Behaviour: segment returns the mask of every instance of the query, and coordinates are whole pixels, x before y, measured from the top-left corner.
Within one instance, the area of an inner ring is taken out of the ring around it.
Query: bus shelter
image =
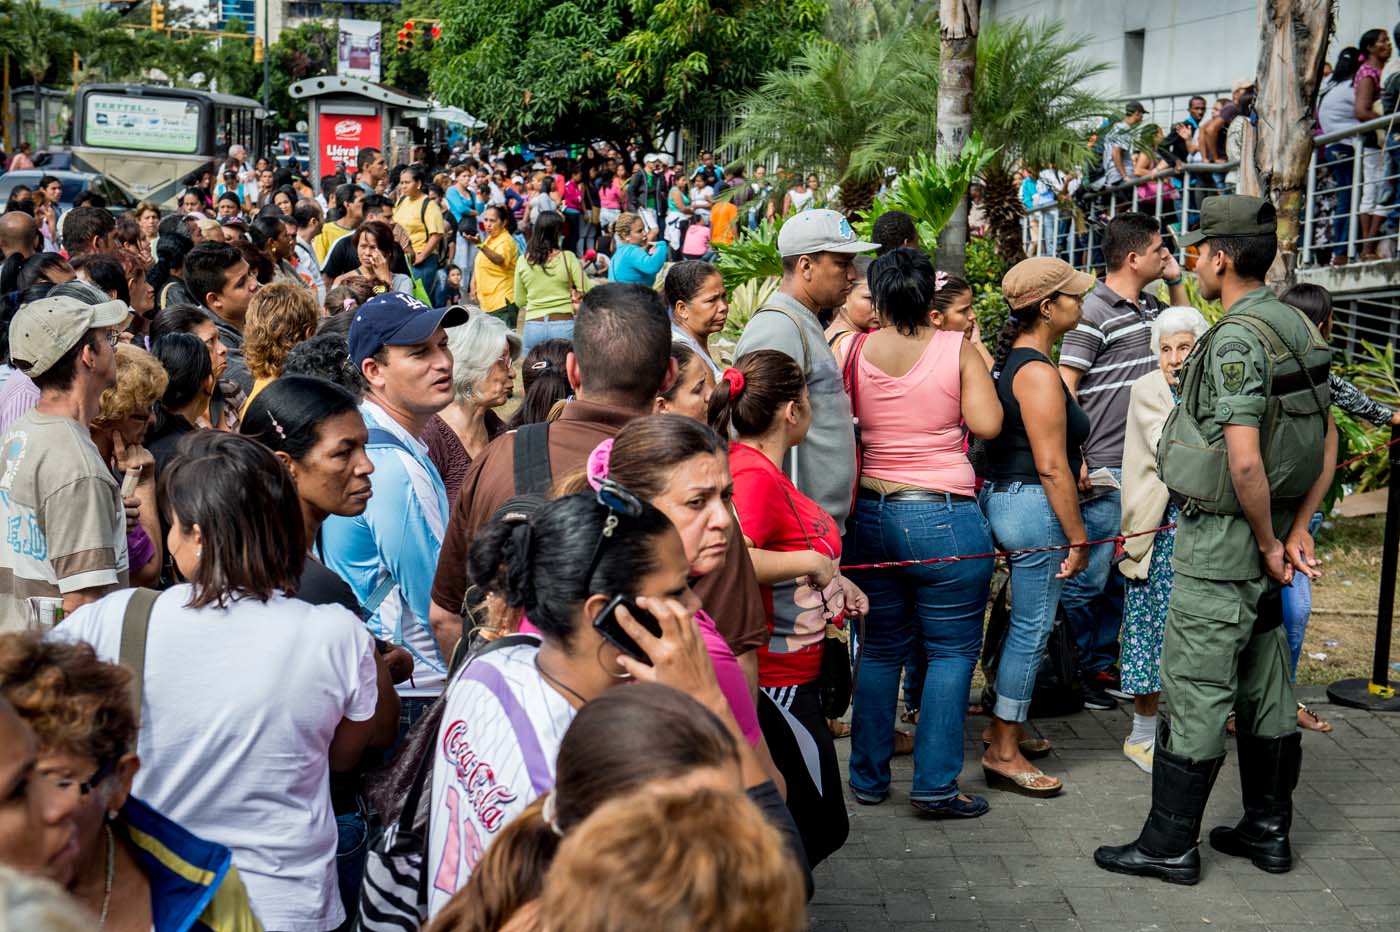
[[[392,150],[393,130],[431,106],[429,102],[396,89],[354,77],[326,75],[300,81],[291,85],[290,93],[293,98],[307,100],[310,146],[312,165],[308,167],[319,177],[334,174],[339,165],[345,165],[353,171],[357,152],[363,147],[376,147],[388,155]]]

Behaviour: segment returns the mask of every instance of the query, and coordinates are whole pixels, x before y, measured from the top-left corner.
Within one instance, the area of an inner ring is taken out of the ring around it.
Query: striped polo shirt
[[[1090,469],[1101,467],[1121,468],[1131,385],[1139,378],[1157,368],[1158,360],[1151,344],[1151,322],[1166,305],[1144,292],[1135,303],[1120,296],[1101,281],[1084,299],[1081,323],[1064,337],[1059,360],[1060,365],[1079,370],[1082,374],[1076,393],[1078,401],[1090,420],[1092,429],[1084,447],[1084,458]]]

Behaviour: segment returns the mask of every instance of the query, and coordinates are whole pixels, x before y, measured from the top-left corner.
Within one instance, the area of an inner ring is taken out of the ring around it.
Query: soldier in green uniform
[[[1212,846],[1225,854],[1247,858],[1263,870],[1282,873],[1291,869],[1292,795],[1302,758],[1279,593],[1295,572],[1319,576],[1307,524],[1330,484],[1336,456],[1336,429],[1330,417],[1327,381],[1330,353],[1317,330],[1300,312],[1281,303],[1262,283],[1277,251],[1275,208],[1265,199],[1222,195],[1203,200],[1200,227],[1181,240],[1201,248],[1196,270],[1204,296],[1221,300],[1227,314],[1197,345],[1181,377],[1181,400],[1166,424],[1158,450],[1158,473],[1182,505],[1173,560],[1174,577],[1162,654],[1163,691],[1171,722],[1160,726],[1153,772],[1152,808],[1136,843],[1098,848],[1095,863],[1107,870],[1193,885],[1200,877],[1198,839],[1204,808],[1225,756],[1224,724],[1234,709],[1245,816],[1235,828],[1218,827],[1209,835]]]

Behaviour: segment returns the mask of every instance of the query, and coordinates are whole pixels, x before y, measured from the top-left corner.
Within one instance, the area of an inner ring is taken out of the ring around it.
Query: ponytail
[[[1039,313],[1039,303],[1020,308],[1011,308],[1010,313],[1000,330],[994,354],[993,375],[999,374],[1003,367],[1016,339],[1034,326]],[[1058,295],[1051,295],[1049,299],[1053,300]]]
[[[757,350],[740,356],[733,367],[725,371],[717,382],[709,403],[708,418],[711,427],[722,437],[753,437],[765,433],[772,425],[783,404],[800,401],[807,384],[800,366],[787,354],[774,350]]]

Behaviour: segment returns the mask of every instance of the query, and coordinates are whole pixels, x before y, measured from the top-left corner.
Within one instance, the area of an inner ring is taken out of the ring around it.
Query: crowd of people
[[[379,150],[361,150],[354,178],[323,178],[319,191],[236,150],[169,214],[147,205],[121,217],[88,203],[47,222],[25,208],[1,215],[0,506],[8,526],[0,598],[0,865],[57,882],[107,928],[539,930],[803,928],[814,868],[840,849],[849,831],[845,789],[862,806],[890,799],[892,756],[913,754],[912,812],[922,818],[976,818],[995,804],[964,782],[963,734],[992,595],[993,550],[1009,550],[1009,606],[988,660],[981,770],[988,789],[1053,798],[1065,784],[1038,765],[1054,747],[1029,724],[1051,635],[1061,625],[1082,703],[1101,710],[1131,697],[1136,715],[1124,756],[1153,775],[1154,808],[1140,842],[1101,857],[1101,866],[1189,882],[1201,812],[1220,759],[1211,729],[1235,706],[1240,739],[1276,761],[1267,797],[1215,846],[1286,870],[1289,735],[1328,725],[1292,701],[1286,653],[1296,662],[1309,611],[1310,521],[1333,462],[1299,467],[1269,488],[1278,451],[1323,450],[1322,419],[1277,436],[1267,364],[1249,327],[1208,332],[1155,217],[1125,211],[1106,226],[1102,281],[1049,256],[1023,260],[1003,278],[1008,322],[985,342],[967,281],[935,268],[908,214],[885,211],[866,242],[823,199],[816,176],[774,186],[705,156],[693,170],[659,155],[514,165],[476,152],[430,172],[423,158],[391,170]],[[1202,203],[1201,290],[1253,314],[1283,314],[1309,365],[1287,384],[1381,423],[1398,417],[1320,367],[1331,311],[1326,291],[1299,285],[1276,303],[1261,281],[1275,250],[1272,207],[1244,197]],[[1252,426],[1269,468],[1259,522],[1258,469],[1233,481],[1250,522],[1182,504],[1157,447],[1181,405],[1210,423],[1208,448]],[[710,345],[729,311],[711,244],[780,212],[781,284],[746,325],[730,360]],[[1240,588],[1240,637],[1214,650],[1241,661],[1239,697],[1199,662],[1223,579]],[[1192,596],[1200,644],[1173,643],[1180,590]],[[1182,368],[1204,338],[1225,363]],[[1229,547],[1233,575],[1200,574]],[[1280,627],[1253,624],[1272,597]],[[844,776],[835,742],[852,744]]]

